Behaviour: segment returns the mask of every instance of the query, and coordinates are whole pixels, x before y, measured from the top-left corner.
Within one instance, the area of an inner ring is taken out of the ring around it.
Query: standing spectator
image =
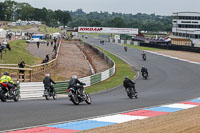
[[[10,52],[11,48],[9,44],[8,42],[6,45],[6,47]]]
[[[54,37],[54,44],[58,43],[57,42],[57,39],[58,38]]]
[[[46,62],[50,61],[49,60],[49,54],[47,54],[46,57]]]
[[[21,59],[21,60],[18,64],[19,68],[24,68],[25,67],[25,63],[23,59]],[[20,73],[19,78],[19,80],[22,74],[22,80],[24,83],[24,70],[19,70],[19,75]]]
[[[39,48],[40,44],[39,40],[37,43],[37,48]]]
[[[49,46],[49,42],[47,40],[47,46]]]
[[[51,41],[51,48],[53,45],[53,41]]]
[[[53,48],[53,52],[56,52],[57,50],[57,48],[56,43]]]

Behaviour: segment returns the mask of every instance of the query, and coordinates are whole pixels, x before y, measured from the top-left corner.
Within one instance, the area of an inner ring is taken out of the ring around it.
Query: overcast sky
[[[93,11],[98,11],[98,12],[102,11],[106,11],[110,13],[114,12],[129,13],[133,14],[140,13],[145,13],[149,14],[154,13],[157,15],[172,15],[173,12],[188,11],[200,12],[200,0],[16,0],[14,1],[21,2],[25,2],[29,3],[34,7],[40,8],[44,7],[55,10],[58,9],[72,11],[70,10],[75,11],[75,10],[80,8],[87,13]],[[5,0],[0,0],[1,3]]]

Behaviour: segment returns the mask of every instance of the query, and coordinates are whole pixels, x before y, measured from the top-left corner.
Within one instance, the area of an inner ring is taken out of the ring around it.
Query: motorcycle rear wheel
[[[7,100],[6,95],[5,97],[4,91],[0,91],[0,98],[2,102],[6,102]]]
[[[79,103],[80,103],[78,98],[76,94],[75,96],[74,93],[71,97],[71,101],[75,104],[73,105],[79,105]]]
[[[130,99],[133,99],[134,93],[132,88],[129,88],[129,91],[127,92]]]
[[[46,100],[49,100],[50,98],[50,93],[49,95],[50,92],[46,89],[44,92],[44,96]]]

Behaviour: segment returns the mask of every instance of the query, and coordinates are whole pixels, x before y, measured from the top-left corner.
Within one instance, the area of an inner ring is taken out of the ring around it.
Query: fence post
[[[32,81],[32,70],[29,71],[30,75],[30,81]]]

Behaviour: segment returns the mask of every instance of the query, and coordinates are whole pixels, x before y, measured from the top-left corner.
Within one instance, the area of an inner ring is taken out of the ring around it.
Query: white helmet
[[[50,74],[45,74],[46,77],[50,77]]]
[[[72,75],[72,78],[77,79],[77,75]]]

